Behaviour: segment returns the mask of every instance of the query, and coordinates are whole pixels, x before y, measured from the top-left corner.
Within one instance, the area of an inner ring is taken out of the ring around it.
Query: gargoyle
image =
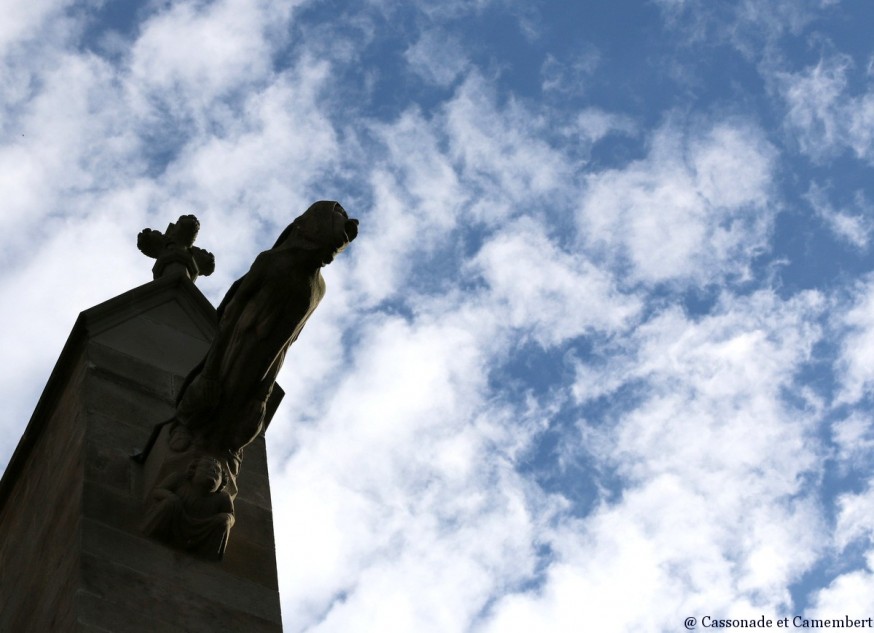
[[[218,308],[218,331],[205,358],[188,376],[179,395],[176,414],[177,421],[188,427],[199,446],[211,450],[237,452],[260,434],[268,400],[288,347],[293,344],[325,293],[325,283],[319,269],[327,264],[358,235],[358,220],[350,219],[339,202],[321,201],[314,204],[283,231],[275,245],[257,256],[248,273],[233,284]]]

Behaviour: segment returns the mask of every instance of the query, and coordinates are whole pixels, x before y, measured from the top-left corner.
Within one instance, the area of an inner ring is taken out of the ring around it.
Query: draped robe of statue
[[[225,488],[227,484],[226,476],[219,462],[212,457],[194,458],[185,473],[180,472],[174,473],[161,482],[151,493],[151,505],[146,515],[143,527],[145,533],[165,541],[173,543],[180,548],[211,559],[221,559],[225,551],[230,530],[235,521],[233,500]]]
[[[282,233],[273,248],[259,254],[247,274],[233,284],[218,308],[218,331],[205,358],[188,376],[178,399],[176,418],[192,434],[198,446],[213,452],[237,453],[261,433],[267,402],[288,348],[298,337],[307,320],[325,294],[325,284],[320,269],[327,264],[356,237],[358,220],[350,219],[340,204],[332,201],[321,201],[314,204]]]

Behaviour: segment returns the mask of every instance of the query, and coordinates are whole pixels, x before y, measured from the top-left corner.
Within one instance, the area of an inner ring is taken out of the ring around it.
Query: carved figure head
[[[293,236],[301,239],[312,248],[324,251],[323,265],[331,262],[334,256],[346,248],[349,243],[358,236],[358,220],[349,217],[344,208],[337,201],[319,201],[313,204],[282,233],[273,248],[280,247],[288,238]]]
[[[195,459],[190,463],[187,472],[188,477],[194,485],[209,492],[216,492],[225,488],[228,482],[227,475],[218,460],[212,457],[204,456]]]

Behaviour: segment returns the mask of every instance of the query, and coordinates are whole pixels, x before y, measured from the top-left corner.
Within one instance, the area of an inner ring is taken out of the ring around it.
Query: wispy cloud
[[[840,353],[838,358],[839,402],[855,402],[866,396],[874,383],[874,373],[871,369],[871,362],[874,355],[874,282],[869,277],[857,284],[855,291],[848,304],[843,304],[843,311],[835,315],[836,325],[844,330],[844,335],[841,340]]]
[[[628,262],[630,278],[648,283],[671,281],[709,283],[732,275],[743,277],[752,256],[765,247],[774,213],[771,196],[774,150],[754,126],[721,123],[707,129],[686,131],[668,123],[653,135],[648,156],[624,169],[589,174],[578,217],[581,239],[614,265]]]
[[[448,86],[469,66],[469,62],[464,53],[464,47],[461,41],[455,36],[435,30],[431,30],[423,33],[419,40],[406,51],[405,56],[411,68],[426,81],[441,86]]]
[[[824,57],[816,64],[798,73],[784,73],[779,76],[779,84],[788,109],[786,120],[788,129],[793,133],[802,151],[819,161],[850,149],[859,158],[871,162],[874,155],[874,133],[871,128],[874,121],[874,93],[867,91],[857,94],[851,93],[848,75],[854,65],[849,55],[833,54]]]
[[[637,329],[628,342],[622,342],[606,373],[618,376],[610,390],[637,383],[639,392],[632,405],[613,398],[606,412],[581,425],[591,457],[617,468],[625,483],[616,501],[606,501],[585,521],[570,521],[552,534],[551,546],[559,554],[547,573],[544,589],[507,598],[500,603],[491,631],[540,630],[571,631],[581,617],[607,623],[608,630],[665,630],[674,627],[678,613],[718,612],[738,617],[755,610],[779,612],[791,603],[786,589],[820,553],[825,529],[815,499],[804,493],[804,476],[819,469],[814,437],[816,418],[794,408],[783,397],[820,334],[810,321],[824,306],[819,296],[807,295],[785,305],[766,292],[743,300],[728,299],[709,317],[693,321],[676,309],[667,309]],[[589,390],[584,384],[576,391],[582,398]],[[629,590],[635,597],[633,604],[626,603]],[[603,398],[604,390],[591,396]]]
[[[834,208],[829,200],[829,195],[827,190],[813,183],[805,197],[818,215],[835,235],[839,239],[846,241],[858,248],[864,250],[868,245],[872,228],[871,209],[865,200],[864,195],[861,191],[857,192],[853,206],[857,208],[856,212],[849,212]]]

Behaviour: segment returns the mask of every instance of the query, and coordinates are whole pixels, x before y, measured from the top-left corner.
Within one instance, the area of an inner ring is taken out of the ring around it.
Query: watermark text
[[[699,618],[691,616],[684,619],[684,627],[688,630],[693,630],[698,628],[707,629],[768,629],[772,628],[795,629],[857,629],[874,628],[874,618],[853,618],[847,615],[837,618],[808,618],[801,616],[774,618],[768,618],[762,615],[757,618],[720,618],[706,615]]]

